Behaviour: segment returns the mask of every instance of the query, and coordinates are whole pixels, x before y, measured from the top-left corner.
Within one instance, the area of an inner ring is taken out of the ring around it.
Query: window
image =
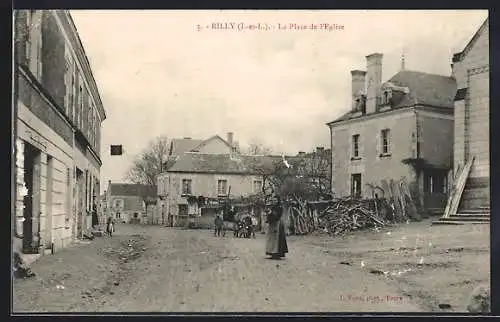
[[[192,193],[192,180],[190,179],[183,179],[182,182],[182,189],[181,194],[184,195],[191,195]]]
[[[32,74],[41,82],[42,70],[42,11],[38,10],[27,10],[27,29],[26,50],[26,56],[29,68]]]
[[[92,123],[93,125],[92,129],[93,135],[92,133],[93,143],[94,147],[96,147],[96,132],[97,122],[97,118],[96,113],[94,108],[93,111],[93,119]]]
[[[186,204],[178,204],[178,212],[179,216],[187,216],[188,214],[188,205]]]
[[[390,131],[389,129],[385,129],[381,131],[381,146],[382,154],[389,154],[390,152]]]
[[[352,174],[351,177],[351,194],[353,197],[360,198],[361,196],[361,174]]]
[[[359,139],[360,135],[358,134],[352,136],[352,157],[357,158],[359,158]]]
[[[427,170],[424,177],[424,192],[428,193],[432,193],[447,194],[447,171],[443,170]]]
[[[223,196],[227,195],[227,180],[223,179],[224,180],[218,180],[217,188],[217,192],[219,196]]]
[[[82,85],[80,85],[79,85],[78,94],[77,105],[75,111],[75,125],[79,128],[81,128],[81,114],[83,102],[83,89]],[[79,83],[81,84],[81,79],[80,77],[79,79]]]
[[[90,94],[89,96],[89,109],[87,115],[87,136],[90,142],[92,142],[92,130],[91,132],[92,126],[92,105],[90,97]]]
[[[256,193],[256,194],[261,192],[262,190],[262,181],[260,180],[254,180],[253,183],[253,192]]]
[[[66,89],[65,96],[64,106],[65,108],[65,112],[68,117],[72,117],[72,111],[74,103],[74,90],[75,92],[74,85],[74,64],[68,52],[65,56],[66,61],[65,72],[65,77],[64,75]]]
[[[30,36],[31,34],[33,14],[35,10],[26,10],[26,21],[27,33],[25,51],[26,49],[25,55],[28,61],[30,60],[31,54],[31,41]]]
[[[383,99],[382,104],[385,105],[390,105],[392,100],[392,93],[391,89],[386,89],[383,94]]]

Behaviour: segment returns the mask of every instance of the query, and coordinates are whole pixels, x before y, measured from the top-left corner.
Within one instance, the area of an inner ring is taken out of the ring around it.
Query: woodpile
[[[335,199],[328,202],[328,207],[322,211],[319,216],[319,228],[331,234],[336,235],[360,229],[381,227],[391,223],[404,222],[411,220],[419,221],[421,218],[417,205],[414,201],[416,199],[411,193],[405,178],[404,177],[400,180],[381,180],[381,186],[370,186],[373,191],[373,199],[357,199],[349,197]]]
[[[352,231],[373,227],[381,227],[386,225],[388,221],[381,216],[381,212],[379,212],[383,203],[378,200],[364,200],[347,197],[331,201],[327,208],[319,215],[319,227],[330,234],[337,235]]]

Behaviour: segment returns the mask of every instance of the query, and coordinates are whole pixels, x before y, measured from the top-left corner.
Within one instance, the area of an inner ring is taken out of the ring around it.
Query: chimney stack
[[[233,140],[234,136],[233,132],[228,132],[227,135],[227,141],[231,146],[232,148],[234,144]]]
[[[379,53],[373,53],[373,54],[366,56],[367,66],[367,76],[366,74],[367,82],[366,112],[368,114],[373,113],[377,111],[377,97],[380,91],[382,80],[382,64],[383,54]]]
[[[355,109],[357,105],[356,101],[357,97],[359,97],[360,94],[364,94],[365,90],[366,82],[365,80],[366,76],[366,71],[357,70],[353,70],[351,71],[352,83],[352,107],[353,111]]]

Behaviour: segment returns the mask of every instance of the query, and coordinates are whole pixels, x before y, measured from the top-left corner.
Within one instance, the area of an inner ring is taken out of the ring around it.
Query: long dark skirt
[[[288,253],[288,248],[286,239],[285,228],[283,221],[279,220],[278,222],[272,223],[269,224],[266,247],[266,255],[272,256],[274,258],[278,258],[285,257],[285,254]]]

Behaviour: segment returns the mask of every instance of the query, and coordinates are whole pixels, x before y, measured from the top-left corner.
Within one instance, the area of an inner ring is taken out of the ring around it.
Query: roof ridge
[[[412,73],[425,74],[423,75],[437,76],[445,78],[454,78],[450,75],[446,75],[434,73],[426,72],[422,71],[405,69],[406,70],[402,70],[392,76],[388,81],[388,82],[397,75],[401,73],[406,73],[404,72]]]

